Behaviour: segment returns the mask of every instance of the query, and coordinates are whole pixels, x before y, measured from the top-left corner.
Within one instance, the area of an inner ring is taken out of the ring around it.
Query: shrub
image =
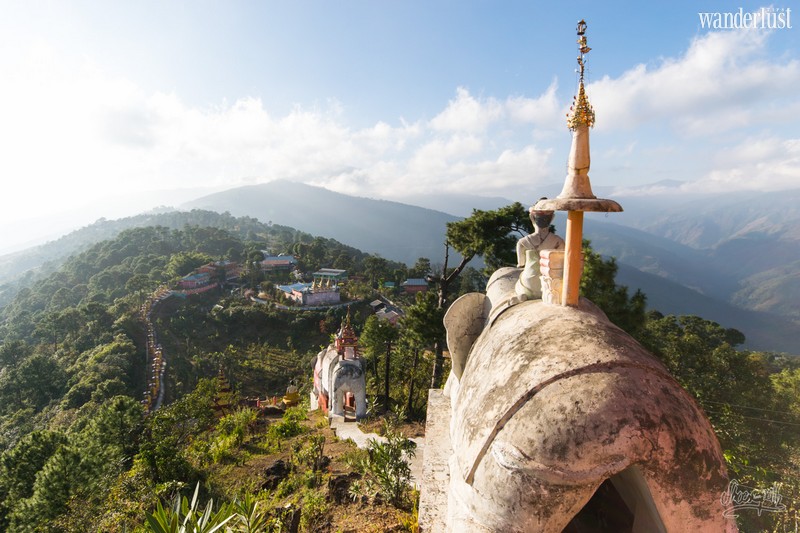
[[[301,421],[305,420],[305,413],[302,408],[291,408],[286,410],[281,421],[271,425],[268,430],[268,435],[271,440],[276,440],[287,439],[302,433],[304,429],[300,423]]]
[[[245,407],[238,409],[234,412],[221,418],[217,426],[217,431],[220,435],[234,438],[236,444],[240,445],[248,434],[251,427],[255,422],[257,418],[257,412],[253,409]]]
[[[315,472],[321,470],[323,462],[325,439],[324,435],[313,435],[304,442],[297,443],[293,451],[292,462],[297,466],[304,466],[309,468]]]
[[[303,501],[300,520],[300,526],[302,531],[316,531],[321,529],[325,522],[325,518],[330,510],[330,505],[327,501],[326,496],[318,490],[309,489],[304,491],[303,496]]]
[[[365,465],[367,471],[376,481],[380,494],[397,507],[404,502],[410,479],[410,468],[405,456],[413,457],[415,453],[413,442],[406,438],[391,424],[387,422],[385,430],[385,442],[380,442],[371,438],[368,444],[368,459]]]

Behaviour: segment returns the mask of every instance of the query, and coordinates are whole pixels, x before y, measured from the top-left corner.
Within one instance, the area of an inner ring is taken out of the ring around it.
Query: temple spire
[[[586,59],[585,55],[591,50],[588,46],[585,34],[586,26],[585,20],[581,20],[578,24],[577,29],[579,38],[577,42],[579,54],[577,60],[579,68],[579,81],[578,94],[573,97],[573,104],[567,117],[567,126],[573,133],[572,143],[568,161],[568,174],[562,191],[558,198],[585,198],[592,199],[596,198],[592,191],[588,174],[590,167],[589,129],[595,124],[595,113],[586,95],[584,83]]]
[[[567,119],[567,125],[573,133],[568,163],[568,171],[562,191],[556,199],[548,200],[541,200],[534,205],[533,210],[555,210],[568,211],[566,235],[564,278],[561,299],[563,305],[577,306],[578,302],[580,281],[582,274],[582,249],[583,211],[608,212],[622,212],[621,206],[613,200],[599,199],[593,194],[589,177],[590,162],[589,129],[595,123],[595,114],[586,94],[584,85],[586,54],[590,51],[585,34],[587,26],[585,21],[581,20],[577,25],[578,45],[579,86]]]
[[[577,30],[579,38],[577,42],[579,46],[578,50],[579,54],[577,60],[579,67],[579,85],[578,94],[573,99],[573,104],[568,115],[568,125],[569,129],[574,131],[580,126],[593,127],[595,119],[595,113],[587,98],[584,85],[585,73],[585,56],[591,49],[587,44],[585,33],[587,25],[583,19],[578,23]]]

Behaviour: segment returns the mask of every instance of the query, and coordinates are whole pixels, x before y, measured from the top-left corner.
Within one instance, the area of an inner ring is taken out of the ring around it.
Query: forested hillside
[[[170,283],[208,261],[223,258],[260,258],[260,249],[301,250],[300,263],[310,270],[339,261],[361,271],[364,260],[374,276],[389,276],[392,264],[329,240],[315,238],[287,228],[257,224],[241,218],[233,229],[251,238],[246,241],[231,232],[213,227],[189,226],[172,230],[162,226],[125,230],[115,238],[94,245],[66,261],[59,269],[24,289],[0,313],[0,449],[4,450],[0,467],[0,529],[41,531],[53,527],[53,519],[93,509],[99,517],[117,477],[127,471],[154,433],[138,402],[146,384],[145,333],[137,310],[145,297],[155,288]],[[333,313],[281,313],[237,299],[226,299],[218,292],[200,297],[168,302],[155,317],[168,355],[167,401],[173,401],[193,391],[203,377],[210,378],[223,369],[242,395],[281,395],[290,380],[306,377],[310,356],[323,346],[340,319]],[[218,224],[232,218],[222,215],[206,214]],[[160,472],[158,458],[150,466]],[[261,278],[250,276],[257,284]]]
[[[798,193],[789,191],[779,196],[773,193],[720,195],[698,198],[684,195],[666,196],[656,203],[649,197],[624,197],[625,212],[613,217],[593,217],[586,234],[600,253],[618,259],[624,282],[649,294],[649,308],[675,314],[696,313],[747,333],[747,348],[800,353],[796,299],[798,273],[797,210],[792,204]],[[218,227],[243,238],[265,226],[259,220],[291,225],[305,232],[327,236],[385,258],[411,263],[421,256],[429,258],[434,264],[442,263],[446,224],[457,218],[438,211],[398,203],[343,195],[317,187],[280,181],[261,185],[234,189],[203,198],[187,206],[203,206],[259,219],[201,210],[155,212],[113,221],[102,220],[43,246],[0,257],[0,307],[9,303],[18,290],[55,269],[69,256],[102,239],[112,238],[125,228],[158,225],[180,230],[185,224]],[[502,198],[482,199],[451,194],[432,197],[414,197],[415,203],[446,209],[457,206],[489,204],[501,205]],[[562,185],[542,188],[544,194],[557,194]],[[563,227],[563,218],[556,216],[556,227]],[[451,249],[451,263],[459,258]],[[265,225],[280,231],[278,225]]]
[[[29,249],[0,257],[0,307],[9,303],[19,289],[32,284],[34,280],[40,279],[56,270],[71,256],[86,250],[98,242],[114,238],[124,230],[145,227],[161,227],[171,230],[178,230],[188,226],[222,229],[237,239],[276,248],[298,242],[312,242],[313,236],[279,224],[265,224],[256,219],[247,217],[234,217],[227,213],[200,210],[184,211],[165,210],[114,220],[101,219],[90,225],[70,233],[54,241]],[[354,248],[340,245],[356,258],[364,255]],[[227,250],[215,250],[217,257],[225,254]]]
[[[22,289],[0,315],[0,530],[23,531],[131,530],[145,527],[146,517],[177,494],[188,495],[200,480],[204,502],[214,495],[218,504],[248,497],[261,503],[278,525],[278,510],[292,501],[308,531],[326,531],[336,513],[324,494],[332,473],[318,469],[325,445],[297,412],[268,423],[244,407],[221,418],[210,408],[222,392],[216,377],[222,370],[238,398],[280,396],[289,382],[307,386],[313,356],[342,322],[345,309],[311,312],[256,304],[239,295],[247,288],[269,293],[271,282],[247,266],[265,249],[296,254],[303,272],[323,267],[346,267],[355,279],[346,292],[368,302],[384,290],[382,281],[430,275],[440,288],[410,299],[391,294],[406,311],[398,329],[374,318],[366,304],[352,306],[352,315],[367,360],[368,394],[374,412],[396,411],[398,419],[421,420],[424,416],[426,393],[443,339],[442,314],[458,295],[480,287],[481,274],[468,268],[437,272],[424,257],[410,267],[357,251],[334,241],[227,215],[202,214],[218,226],[230,222],[233,229],[183,224],[178,230],[160,226],[129,229],[68,259],[59,269]],[[788,513],[742,516],[749,531],[793,523],[800,494],[800,480],[797,475],[800,415],[800,366],[794,358],[739,349],[745,338],[740,332],[695,316],[668,316],[645,312],[645,295],[615,285],[617,265],[587,248],[582,292],[655,354],[707,412],[723,447],[733,476],[747,486],[767,487],[776,481],[790,508]],[[165,407],[147,416],[139,401],[146,383],[145,332],[139,306],[151,292],[211,260],[230,259],[245,262],[242,290],[217,290],[184,299],[168,298],[152,316],[168,359]],[[516,234],[530,224],[524,209],[516,204],[495,212],[481,212],[446,227],[450,243],[464,257],[481,256],[492,268],[510,262]],[[272,486],[264,481],[265,457],[290,450],[294,472],[285,483]],[[364,462],[359,475],[371,479]],[[357,494],[378,494],[363,486]]]

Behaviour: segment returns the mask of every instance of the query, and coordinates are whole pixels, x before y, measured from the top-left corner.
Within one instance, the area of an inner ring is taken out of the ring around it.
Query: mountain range
[[[264,184],[241,187],[205,196],[181,205],[186,209],[205,209],[220,212],[228,212],[235,216],[252,216],[264,222],[273,222],[292,227],[311,234],[335,239],[370,253],[411,265],[420,257],[427,257],[434,262],[443,258],[446,224],[460,218],[443,212],[391,201],[355,197],[300,183],[279,180]]]
[[[795,303],[800,292],[800,191],[692,196],[679,193],[680,181],[656,184],[665,192],[657,196],[632,195],[619,199],[626,211],[623,216],[590,214],[585,225],[585,236],[602,255],[616,257],[620,266],[618,281],[633,290],[640,289],[648,295],[649,307],[667,314],[695,314],[744,331],[750,347],[800,354],[800,309]],[[481,198],[468,195],[411,196],[405,199],[428,207],[422,208],[402,203],[350,196],[299,183],[279,181],[212,194],[184,204],[182,208],[200,208],[276,221],[316,235],[330,237],[360,249],[411,265],[418,257],[428,257],[434,264],[442,262],[445,224],[468,214],[466,208],[492,209],[513,202],[503,198]],[[543,195],[557,196],[560,186],[543,187]],[[563,232],[565,216],[558,213],[555,224]],[[596,188],[596,195],[614,194],[610,188]]]
[[[666,190],[657,196],[613,196],[613,190],[596,188],[595,195],[617,199],[626,212],[608,215],[588,214],[584,234],[601,254],[618,258],[618,281],[633,290],[640,289],[648,295],[648,307],[669,314],[694,314],[743,331],[751,348],[800,354],[800,308],[796,303],[800,293],[800,190],[762,193],[692,196],[678,193],[679,182],[659,185]],[[513,202],[504,198],[485,198],[466,195],[410,196],[404,200],[426,206],[351,196],[308,185],[280,180],[264,184],[241,187],[206,195],[178,206],[181,210],[205,209],[237,216],[247,216],[329,238],[368,252],[411,265],[420,257],[428,257],[435,266],[443,261],[446,223],[470,214],[470,208],[491,209]],[[148,214],[117,221],[101,221],[46,245],[0,257],[0,284],[48,260],[54,263],[85,244],[115,235],[127,226],[147,224]],[[565,215],[558,213],[555,222],[558,231],[564,233]],[[555,185],[543,188],[543,195],[556,196],[560,189]],[[536,199],[519,199],[525,205]]]

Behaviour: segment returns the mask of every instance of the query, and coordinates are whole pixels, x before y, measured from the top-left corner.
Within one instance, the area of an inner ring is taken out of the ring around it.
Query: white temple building
[[[340,416],[357,419],[366,416],[365,367],[358,348],[358,341],[350,322],[349,312],[337,335],[334,342],[318,354],[314,368],[313,387],[310,396],[310,410],[320,409],[329,416]]]

